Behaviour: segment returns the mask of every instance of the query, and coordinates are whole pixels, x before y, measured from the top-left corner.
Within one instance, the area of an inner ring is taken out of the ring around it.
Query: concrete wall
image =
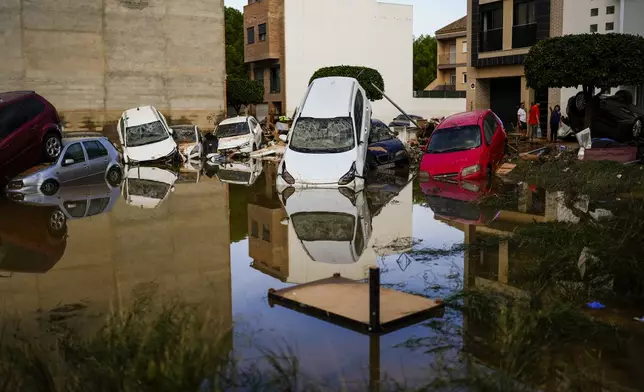
[[[97,123],[117,120],[123,110],[140,105],[151,104],[172,117],[185,116],[206,127],[208,113],[225,110],[225,56],[223,0],[192,0],[189,6],[178,0],[3,0],[0,4],[0,45],[3,49],[3,59],[0,63],[0,90],[33,89],[47,98],[62,112],[72,129],[87,116]]]
[[[402,108],[409,114],[413,114],[422,116],[428,119],[436,117],[438,118],[461,112],[466,111],[466,99],[462,98],[413,98]],[[396,111],[395,116],[391,117],[381,118],[380,119],[387,123],[400,113]]]
[[[413,98],[413,47],[413,7],[404,5],[380,3],[375,0],[327,0],[323,1],[307,0],[285,0],[285,29],[286,61],[285,77],[287,81],[286,90],[286,112],[290,115],[303,99],[310,78],[317,69],[327,66],[342,65],[359,65],[375,68],[382,74],[385,82],[385,92],[403,108],[407,107]],[[397,117],[398,111],[384,99],[373,104],[374,117],[386,119]]]

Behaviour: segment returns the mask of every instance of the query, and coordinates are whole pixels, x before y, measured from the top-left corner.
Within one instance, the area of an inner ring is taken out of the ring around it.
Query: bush
[[[349,77],[356,78],[365,91],[367,98],[371,101],[381,100],[383,96],[377,89],[372,86],[372,83],[378,87],[381,91],[385,91],[384,81],[381,74],[376,70],[371,68],[359,66],[351,66],[341,65],[321,68],[316,71],[310,79],[309,84],[318,78],[330,77],[334,76]]]

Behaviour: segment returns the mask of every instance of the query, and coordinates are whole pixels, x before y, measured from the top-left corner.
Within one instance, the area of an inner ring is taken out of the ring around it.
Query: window
[[[216,129],[215,133],[218,138],[226,138],[245,135],[248,135],[250,132],[249,126],[247,122],[243,121],[243,122],[230,123],[224,124],[220,124]]]
[[[467,41],[463,41],[462,47],[462,51],[463,53],[467,53]]]
[[[270,92],[273,93],[278,93],[282,90],[281,89],[280,67],[278,66],[276,67],[271,68],[270,73]]]
[[[105,148],[100,142],[96,141],[90,141],[86,142],[82,142],[86,150],[89,160],[91,160],[106,156],[108,155],[108,151]]]
[[[252,129],[251,130],[251,131],[257,129],[258,126],[259,128],[259,125],[255,119],[254,118],[250,118],[249,122]]]
[[[63,206],[70,216],[74,218],[81,218],[85,216],[87,205],[87,200],[80,200],[78,201],[69,201],[64,203]]]
[[[512,33],[512,48],[520,48],[529,47],[535,44],[537,40],[536,6],[536,1],[532,0],[528,1],[520,1],[516,0],[514,6],[514,15]]]
[[[125,134],[125,142],[127,147],[136,147],[156,143],[168,139],[169,135],[164,125],[166,125],[160,121],[156,121],[151,123],[128,127]]]
[[[69,146],[64,155],[63,162],[69,159],[72,159],[74,164],[85,162],[85,158],[83,150],[80,143],[76,143]]]
[[[22,100],[21,110],[23,111],[27,121],[31,120],[38,116],[44,109],[44,104],[38,99],[34,97],[30,97],[23,101]]]
[[[467,83],[467,74],[468,73],[464,72],[462,74],[462,83],[465,84]]]
[[[605,30],[608,31],[613,31],[614,29],[614,23],[612,22],[607,22],[605,26]]]
[[[598,8],[591,8],[590,13],[590,15],[591,17],[598,16],[599,12],[598,14]]]
[[[433,133],[426,151],[431,154],[466,150],[476,148],[481,146],[481,131],[479,125],[468,125],[460,127],[448,128],[438,130]]]
[[[491,114],[488,114],[485,119],[484,122],[484,129],[485,139],[487,144],[491,144],[494,135],[497,129],[498,125],[495,116]]]
[[[253,44],[255,41],[254,27],[251,27],[247,28],[247,44]]]
[[[450,44],[449,47],[449,64],[455,64],[456,62],[456,44]]]
[[[514,9],[514,26],[519,26],[536,23],[536,15],[535,6],[536,2],[533,0],[529,1],[515,2]]]
[[[340,117],[323,119],[319,118],[299,117],[296,121],[293,127],[291,139],[289,142],[289,149],[299,152],[312,153],[338,153],[350,151],[355,147],[355,143],[354,139],[355,135],[354,126],[351,117]]]
[[[18,115],[18,111],[17,104],[12,104],[6,106],[0,110],[0,141],[11,134],[16,130],[23,124],[22,119]]]
[[[267,224],[263,224],[262,236],[262,240],[267,242],[271,242],[270,231],[269,227]]]
[[[456,72],[454,71],[453,70],[450,74],[450,85],[455,86],[456,84]]]
[[[590,27],[590,32],[593,33],[597,32],[598,30],[598,25],[596,24],[591,24]]]
[[[95,199],[90,201],[90,204],[87,216],[93,216],[102,213],[109,204],[110,200],[110,198],[98,198],[100,199]]]
[[[258,25],[258,40],[261,41],[266,41],[267,35],[267,27],[266,23],[265,23]]]
[[[614,14],[615,12],[615,6],[607,6],[606,9],[606,14]]]
[[[481,6],[481,15],[480,24],[481,28],[480,37],[480,52],[500,50],[502,49],[503,24],[503,8],[496,3]]]
[[[264,85],[264,69],[262,68],[255,68],[254,71],[254,80],[258,82],[263,85]]]
[[[358,90],[355,100],[354,107],[355,128],[356,134],[356,139],[359,143],[362,132],[363,112],[363,108],[364,104],[361,92],[362,91]]]
[[[254,238],[259,238],[258,226],[258,222],[254,220],[252,220],[251,225],[251,236]]]

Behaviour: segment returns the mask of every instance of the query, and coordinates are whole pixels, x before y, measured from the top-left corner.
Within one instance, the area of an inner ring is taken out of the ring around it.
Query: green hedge
[[[335,76],[349,77],[356,78],[366,93],[368,99],[371,101],[381,100],[383,96],[379,91],[372,86],[372,83],[376,85],[381,91],[385,91],[384,81],[381,74],[376,70],[371,68],[359,66],[351,66],[341,65],[321,68],[316,71],[310,79],[309,84],[319,78]]]

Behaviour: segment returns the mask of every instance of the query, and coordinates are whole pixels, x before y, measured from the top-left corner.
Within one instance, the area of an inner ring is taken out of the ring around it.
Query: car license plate
[[[385,164],[378,166],[378,169],[389,169],[394,168],[395,164],[396,163],[389,163]]]

